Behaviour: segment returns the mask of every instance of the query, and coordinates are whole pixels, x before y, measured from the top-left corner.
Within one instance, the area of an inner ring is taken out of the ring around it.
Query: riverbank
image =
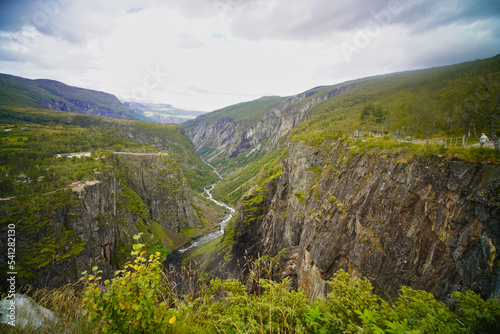
[[[225,210],[225,214],[218,224],[219,225],[218,229],[206,234],[204,234],[194,238],[182,247],[177,249],[167,256],[166,260],[164,262],[164,267],[172,270],[181,271],[182,261],[190,254],[194,254],[200,247],[209,243],[220,237],[224,234],[225,227],[234,214],[235,210],[234,208],[223,202],[217,200],[213,198],[212,192],[216,184],[212,184],[211,188],[206,188],[202,195],[218,207],[223,207]],[[209,166],[213,169],[216,174],[222,179],[222,178],[214,167],[205,162]]]
[[[198,214],[203,223],[203,227],[199,228],[186,228],[179,233],[167,228],[163,228],[163,232],[168,242],[167,248],[169,252],[172,252],[183,247],[191,241],[202,236],[212,233],[220,229],[220,222],[226,215],[226,208],[217,204],[200,194],[196,194],[193,200],[193,206],[197,212],[203,212],[203,215]]]

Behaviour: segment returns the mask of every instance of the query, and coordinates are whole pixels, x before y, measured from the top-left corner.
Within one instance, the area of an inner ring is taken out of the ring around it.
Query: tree
[[[498,80],[500,72],[496,72],[495,75],[491,73],[486,77],[479,76],[475,87],[475,93],[473,98],[474,102],[478,104],[479,108],[476,109],[476,114],[488,121],[494,146],[498,156],[500,157],[500,144],[496,132],[496,128],[500,113],[500,84]]]
[[[497,125],[500,114],[500,85],[498,81],[500,72],[491,73],[486,77],[480,76],[476,76],[472,73],[468,73],[461,76],[454,81],[450,83],[450,87],[443,95],[451,100],[454,107],[454,114],[461,120],[463,128],[463,142],[465,145],[465,138],[468,131],[470,135],[470,128],[483,121],[487,122],[497,153],[500,158],[500,146],[496,132]]]
[[[405,90],[400,92],[396,100],[396,104],[395,111],[393,114],[393,120],[392,122],[396,128],[401,130],[400,132],[402,137],[404,137],[408,131],[408,133],[413,132],[413,136],[418,130],[417,126],[416,128],[417,123],[415,123],[415,95]]]
[[[442,101],[449,101],[450,106],[446,106],[452,110],[452,117],[458,119],[462,125],[462,143],[465,148],[466,138],[469,133],[470,137],[470,129],[475,123],[474,113],[478,106],[476,102],[471,97],[474,93],[474,85],[473,83],[475,79],[472,75],[467,73],[454,80],[449,82],[449,86],[442,95]]]
[[[428,150],[429,141],[429,137],[435,129],[437,121],[436,112],[430,108],[426,103],[418,114],[418,118],[419,128],[424,135],[426,142],[426,147]]]

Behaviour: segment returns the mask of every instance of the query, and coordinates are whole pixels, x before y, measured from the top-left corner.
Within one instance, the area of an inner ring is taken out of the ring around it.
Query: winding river
[[[224,234],[224,231],[227,224],[232,217],[235,211],[234,208],[223,202],[221,202],[213,198],[212,191],[216,185],[214,184],[209,188],[205,188],[203,195],[210,200],[226,209],[226,214],[224,218],[219,222],[220,227],[217,231],[209,233],[199,237],[192,240],[182,247],[174,251],[168,255],[164,263],[164,267],[167,268],[171,265],[178,267],[184,253],[188,250],[199,247],[211,241]],[[215,167],[204,161],[203,162],[213,169],[217,176],[222,179]]]

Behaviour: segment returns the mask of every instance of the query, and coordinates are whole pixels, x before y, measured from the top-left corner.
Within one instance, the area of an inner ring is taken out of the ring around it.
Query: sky
[[[181,108],[208,111],[270,95],[291,96],[321,85],[331,85],[353,79],[381,74],[446,65],[495,56],[500,53],[500,0],[353,0],[349,1],[315,0],[0,0],[0,72],[32,79],[43,78],[58,80],[69,85],[108,92],[125,101],[165,103]]]

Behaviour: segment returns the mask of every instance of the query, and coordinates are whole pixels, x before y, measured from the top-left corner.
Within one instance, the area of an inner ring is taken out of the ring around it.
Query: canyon
[[[446,300],[452,291],[472,289],[486,297],[498,295],[500,287],[498,252],[500,207],[499,203],[500,169],[499,165],[471,163],[456,159],[424,159],[407,151],[364,153],[349,140],[339,140],[330,146],[314,147],[290,141],[281,161],[282,172],[271,177],[243,198],[236,211],[232,234],[232,246],[228,249],[229,256],[223,253],[213,259],[212,267],[224,258],[231,258],[225,269],[239,270],[237,263],[266,256],[279,257],[279,266],[273,274],[277,281],[289,277],[291,290],[299,288],[312,298],[318,296],[324,297],[328,292],[327,282],[340,268],[352,275],[369,278],[379,295],[389,299],[396,298],[400,285],[431,292],[439,299]]]
[[[329,290],[328,281],[341,269],[352,275],[368,279],[378,295],[389,300],[396,298],[402,285],[430,292],[440,300],[450,301],[450,292],[472,290],[486,298],[500,295],[500,225],[500,166],[494,154],[485,148],[451,148],[437,142],[430,148],[423,142],[405,143],[392,134],[401,129],[414,135],[428,131],[427,119],[419,115],[422,96],[438,105],[443,93],[433,88],[471,68],[486,72],[499,66],[499,56],[488,60],[449,67],[361,79],[331,86],[317,87],[290,97],[268,96],[205,114],[179,125],[149,123],[35,110],[0,110],[9,123],[6,143],[13,147],[3,155],[5,161],[21,145],[30,144],[29,133],[13,127],[13,123],[28,130],[30,118],[52,131],[75,127],[74,136],[89,130],[111,139],[112,150],[94,142],[90,159],[103,159],[107,163],[90,178],[74,180],[78,184],[35,196],[5,196],[0,203],[3,224],[16,224],[18,237],[20,283],[40,287],[55,287],[77,280],[81,272],[97,264],[108,278],[128,259],[134,235],[142,232],[149,251],[161,251],[164,260],[168,253],[177,252],[191,240],[202,235],[220,235],[220,222],[230,209],[212,202],[201,194],[209,188],[215,199],[234,206],[234,213],[208,254],[204,254],[203,269],[217,276],[232,275],[247,281],[262,258],[271,259],[275,264],[268,274],[278,281],[288,279],[290,290],[300,289],[310,298],[327,296]],[[456,118],[440,124],[442,133],[454,127],[464,122]],[[362,137],[350,135],[359,128],[365,133]],[[478,118],[477,125],[487,129],[487,122]],[[382,116],[371,115],[369,110],[382,110]],[[5,238],[1,238],[0,246],[5,247]],[[403,84],[411,93],[400,88]]]

